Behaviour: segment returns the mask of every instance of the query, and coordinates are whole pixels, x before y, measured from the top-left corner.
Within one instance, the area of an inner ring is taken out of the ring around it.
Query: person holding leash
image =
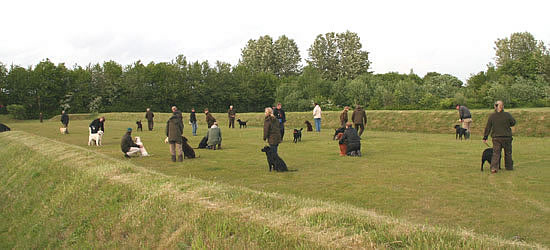
[[[456,105],[456,108],[459,112],[459,116],[460,116],[459,120],[462,124],[462,128],[466,129],[466,135],[465,133],[466,139],[469,139],[470,135],[470,126],[472,122],[472,118],[471,114],[469,110],[466,106],[460,105]]]
[[[512,115],[503,110],[504,106],[503,102],[500,100],[495,103],[495,112],[489,115],[489,117],[484,132],[483,142],[487,145],[487,140],[490,132],[492,138],[493,146],[493,153],[491,163],[491,172],[496,173],[500,164],[501,150],[504,149],[505,169],[508,170],[513,170],[512,149],[512,132],[511,127],[515,126],[516,122]]]

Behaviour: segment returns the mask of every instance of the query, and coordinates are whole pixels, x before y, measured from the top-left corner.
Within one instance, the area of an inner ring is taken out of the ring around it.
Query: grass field
[[[502,171],[497,174],[479,171],[481,151],[486,147],[478,140],[458,142],[452,133],[442,134],[366,131],[362,144],[363,158],[339,157],[337,142],[331,140],[332,131],[326,129],[321,133],[304,133],[303,141],[297,144],[291,143],[291,132],[288,126],[286,139],[279,147],[280,155],[294,172],[282,173],[269,173],[264,153],[259,151],[264,144],[261,140],[261,129],[255,126],[244,129],[229,129],[222,127],[223,151],[197,150],[200,158],[177,163],[170,162],[167,145],[163,143],[163,124],[159,122],[154,132],[134,132],[133,136],[141,136],[152,157],[131,159],[125,162],[177,179],[189,177],[235,187],[239,187],[309,200],[327,202],[340,206],[356,208],[414,224],[440,227],[455,231],[465,230],[478,235],[486,235],[504,240],[525,242],[550,246],[550,164],[550,140],[543,137],[514,137],[514,151],[515,171]],[[88,120],[73,120],[69,125],[70,135],[59,135],[59,121],[41,123],[34,121],[10,123],[11,129],[47,137],[56,141],[86,147],[92,153],[100,153],[108,158],[122,159],[119,143],[126,127],[135,127],[133,117],[124,122],[120,119],[108,119],[106,125],[105,146],[99,148],[86,146]],[[419,243],[399,243],[395,246],[387,243],[400,240],[393,238],[385,240],[375,237],[375,246],[389,247],[435,245],[430,241]],[[321,213],[309,218],[310,222],[329,223],[331,216]],[[186,126],[184,134],[191,140],[191,145],[196,146],[201,137],[190,137],[190,127]],[[314,240],[304,242],[304,248],[331,247],[325,244],[316,245]],[[276,211],[286,206],[271,200],[267,207]],[[299,237],[279,247],[295,247],[301,244]],[[330,222],[345,228],[345,219]],[[469,245],[469,247],[490,246],[502,247],[506,245]],[[200,136],[206,134],[203,126],[198,128]],[[258,244],[251,247],[273,247],[275,246]],[[280,230],[276,237],[283,237],[285,230]],[[247,225],[255,231],[258,225]],[[461,246],[456,244],[442,246]]]

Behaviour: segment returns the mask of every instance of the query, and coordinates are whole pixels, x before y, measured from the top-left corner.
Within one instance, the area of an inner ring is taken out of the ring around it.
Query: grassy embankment
[[[0,248],[56,248],[60,247],[81,248],[150,248],[231,248],[235,249],[252,248],[378,248],[382,247],[443,248],[541,248],[541,245],[505,240],[497,237],[474,233],[469,230],[449,229],[442,227],[412,224],[386,216],[382,216],[370,210],[345,204],[298,197],[291,195],[258,191],[247,188],[193,178],[164,175],[133,164],[137,159],[129,161],[112,158],[96,151],[21,132],[0,133],[0,157],[2,164],[0,171]]]

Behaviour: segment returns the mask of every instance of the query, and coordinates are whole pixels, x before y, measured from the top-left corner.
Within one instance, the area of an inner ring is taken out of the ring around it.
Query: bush
[[[25,107],[23,105],[13,104],[12,105],[8,105],[7,108],[8,113],[13,117],[11,118],[22,120],[27,118],[26,111]]]

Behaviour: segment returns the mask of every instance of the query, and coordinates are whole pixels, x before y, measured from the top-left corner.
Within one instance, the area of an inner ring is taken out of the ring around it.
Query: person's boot
[[[178,161],[181,162],[183,162],[183,155],[179,155],[178,157]]]
[[[171,158],[172,162],[176,162],[176,155],[171,155]]]
[[[470,137],[470,132],[468,129],[465,134],[465,139],[469,139]]]

